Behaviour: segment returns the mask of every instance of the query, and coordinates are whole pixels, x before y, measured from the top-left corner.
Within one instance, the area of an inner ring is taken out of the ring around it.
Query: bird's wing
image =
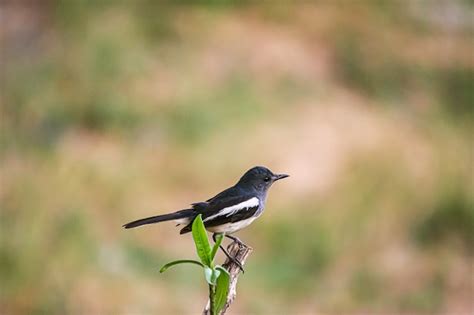
[[[224,196],[213,200],[207,203],[207,206],[202,213],[203,215],[203,220],[211,216],[214,216],[218,214],[231,214],[243,208],[257,206],[259,205],[259,199],[255,195],[247,194],[235,196]]]
[[[207,214],[203,217],[203,221],[206,227],[217,226],[228,223],[236,222],[244,220],[253,217],[257,212],[260,208],[260,203],[259,199],[255,196],[246,196],[248,197],[237,199],[232,198],[234,202],[230,203],[225,207],[219,207],[220,210],[216,210],[211,213]]]
[[[211,199],[209,202],[193,203],[193,208],[197,210],[202,216],[205,226],[214,226],[230,222],[235,222],[252,216],[259,209],[260,203],[259,199],[255,195],[239,193],[239,195],[227,194],[228,193],[222,194],[222,193]],[[192,224],[191,222],[190,224],[181,230],[181,234],[184,233],[189,232]]]
[[[200,202],[192,203],[191,206],[196,210],[198,214],[200,213],[204,213],[208,211],[219,207],[220,204],[228,202],[232,202],[234,196],[237,200],[241,195],[240,190],[233,186],[221,192],[215,196],[209,199],[204,202]]]
[[[211,203],[215,202],[219,202],[220,200],[232,197],[236,197],[241,196],[243,195],[240,189],[235,186],[233,186],[219,193],[215,196],[207,200],[206,201],[206,202]]]

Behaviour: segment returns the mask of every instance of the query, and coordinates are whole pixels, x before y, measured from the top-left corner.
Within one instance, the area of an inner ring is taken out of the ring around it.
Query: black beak
[[[285,174],[275,174],[273,177],[273,181],[275,181],[289,177],[289,175]]]

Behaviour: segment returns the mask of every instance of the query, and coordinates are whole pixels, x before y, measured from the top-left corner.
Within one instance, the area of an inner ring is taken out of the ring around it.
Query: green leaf
[[[230,278],[230,274],[228,270],[223,267],[219,265],[218,265],[214,268],[219,270],[224,273],[226,273]]]
[[[202,262],[205,266],[212,267],[211,249],[205,228],[203,223],[201,213],[194,220],[192,226],[192,233],[196,248],[197,253]]]
[[[227,296],[229,291],[230,280],[230,276],[227,270],[220,266],[217,266],[216,269],[220,271],[220,274],[218,278],[217,278],[215,294],[215,305],[216,313],[219,314],[222,309],[225,305],[227,300]]]
[[[223,240],[224,236],[224,234],[217,234],[216,237],[216,242],[213,247],[211,253],[211,260],[213,261],[218,250]]]
[[[214,269],[206,266],[204,269],[205,277],[207,282],[212,285],[216,285],[216,282],[219,277],[219,276],[221,273],[221,271],[216,268]]]
[[[160,272],[161,273],[165,272],[167,269],[175,265],[180,264],[187,263],[199,265],[199,266],[204,267],[204,266],[202,263],[195,260],[179,260],[171,262],[170,262],[161,267]]]

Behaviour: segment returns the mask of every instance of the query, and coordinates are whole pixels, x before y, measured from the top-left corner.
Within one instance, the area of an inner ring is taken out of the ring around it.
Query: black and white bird
[[[181,229],[180,234],[191,232],[192,222],[197,215],[201,214],[205,228],[209,231],[213,233],[213,240],[217,234],[223,234],[227,237],[240,243],[239,239],[230,235],[246,227],[262,214],[265,206],[268,190],[275,181],[288,177],[290,175],[282,174],[275,174],[266,167],[256,166],[247,171],[236,184],[204,202],[193,203],[190,208],[177,211],[172,213],[154,216],[138,220],[125,224],[123,227],[127,229],[149,224],[167,221],[175,221],[176,223],[186,225]],[[224,252],[230,259],[235,260],[221,247]]]

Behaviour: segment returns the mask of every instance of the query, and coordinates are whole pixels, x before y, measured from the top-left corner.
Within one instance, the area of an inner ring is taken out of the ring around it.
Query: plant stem
[[[217,315],[215,312],[215,286],[210,284],[209,285],[209,300],[210,304],[209,310],[211,315]]]

